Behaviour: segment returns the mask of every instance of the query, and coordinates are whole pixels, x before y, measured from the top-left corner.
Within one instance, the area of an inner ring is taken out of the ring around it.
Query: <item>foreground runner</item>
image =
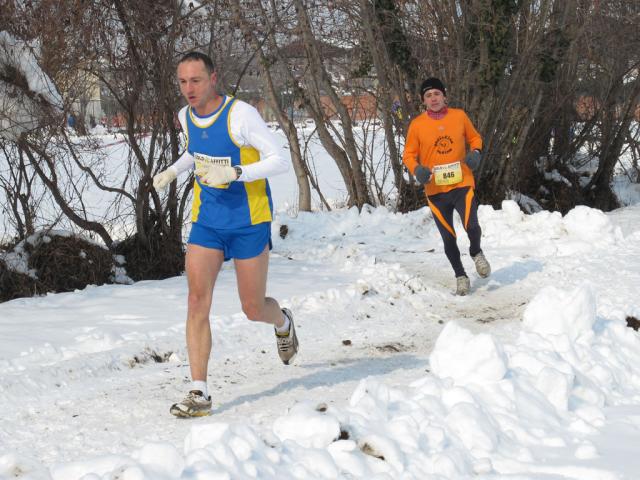
[[[177,74],[181,92],[189,104],[178,112],[180,121],[187,138],[187,150],[177,162],[153,178],[155,189],[163,189],[183,171],[196,165],[191,230],[186,253],[186,271],[189,291],[186,336],[192,379],[192,385],[185,399],[171,407],[171,413],[180,417],[208,416],[212,410],[206,382],[208,362],[212,343],[209,316],[216,279],[224,261],[234,258],[238,289],[243,311],[249,319],[274,325],[279,355],[284,364],[289,364],[297,353],[298,343],[291,311],[281,308],[276,300],[265,296],[271,235],[272,201],[267,177],[288,171],[288,161],[281,156],[272,134],[256,110],[242,101],[216,93],[217,76],[211,59],[202,53],[193,52],[183,56],[178,65]]]
[[[470,255],[474,261],[477,272],[481,277],[488,277],[491,271],[490,266],[481,249],[481,230],[477,216],[478,205],[474,193],[475,183],[473,173],[480,164],[482,143],[482,139],[463,110],[447,107],[445,86],[438,78],[429,78],[422,83],[421,90],[422,100],[427,109],[425,113],[413,119],[409,127],[403,158],[403,162],[424,188],[433,217],[443,239],[445,252],[456,276],[456,295],[468,295],[470,288],[470,282],[463,267],[454,229],[453,212],[457,210],[470,241]],[[472,150],[465,155],[467,142]]]

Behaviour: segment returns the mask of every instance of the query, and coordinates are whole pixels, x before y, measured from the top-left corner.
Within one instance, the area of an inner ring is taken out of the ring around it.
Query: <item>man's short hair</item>
[[[188,61],[202,61],[209,74],[213,74],[215,71],[215,67],[213,62],[211,58],[207,55],[201,52],[197,51],[191,51],[184,55],[180,60],[178,64]]]

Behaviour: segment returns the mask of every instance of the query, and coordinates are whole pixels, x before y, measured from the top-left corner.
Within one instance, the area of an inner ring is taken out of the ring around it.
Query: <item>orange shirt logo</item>
[[[452,146],[453,142],[452,138],[448,135],[439,136],[436,140],[434,145],[438,154],[444,155],[449,153],[453,150]]]

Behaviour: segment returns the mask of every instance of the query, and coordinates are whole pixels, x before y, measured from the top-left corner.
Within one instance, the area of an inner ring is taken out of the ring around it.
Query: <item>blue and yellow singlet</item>
[[[226,229],[244,227],[272,221],[273,208],[270,188],[266,178],[250,182],[235,181],[225,185],[212,186],[204,185],[196,175],[194,186],[194,197],[192,211],[192,222],[216,229]],[[236,100],[232,97],[225,96],[221,106],[210,116],[200,117],[189,107],[186,113],[187,150],[198,162],[223,164],[233,166],[247,165],[259,161],[259,152],[251,146],[240,146],[232,137],[229,123],[230,113]],[[193,120],[197,119],[198,124]]]

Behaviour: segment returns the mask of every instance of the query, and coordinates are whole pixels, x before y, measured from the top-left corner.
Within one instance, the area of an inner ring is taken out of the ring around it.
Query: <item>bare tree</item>
[[[311,194],[308,171],[304,162],[301,150],[298,130],[295,125],[294,119],[285,112],[281,91],[274,77],[276,71],[268,56],[268,49],[274,50],[279,47],[273,43],[275,36],[276,27],[284,25],[281,10],[276,9],[272,10],[274,17],[270,18],[261,15],[266,13],[259,3],[254,3],[249,10],[246,4],[242,5],[240,0],[234,0],[232,4],[235,20],[242,31],[244,38],[258,57],[262,75],[262,80],[269,104],[288,140],[290,153],[298,187],[298,209],[302,211],[311,211]],[[251,18],[247,14],[252,12],[259,13]]]
[[[439,75],[448,85],[449,101],[455,106],[463,106],[484,136],[485,161],[481,165],[478,193],[483,200],[498,204],[512,192],[521,192],[539,200],[545,207],[566,210],[576,204],[586,202],[608,210],[615,206],[610,184],[613,172],[638,99],[634,81],[637,77],[639,42],[637,28],[639,15],[637,2],[525,1],[492,2],[487,0],[468,2],[427,1],[401,2],[401,23],[412,40],[410,44],[414,58],[419,59],[417,70],[422,76]],[[575,169],[576,156],[588,142],[595,146],[600,168],[586,187]],[[592,102],[594,113],[587,118],[578,118],[576,104],[586,97]],[[553,170],[567,181],[556,182]]]
[[[190,183],[179,186],[186,191],[182,201],[178,203],[178,187],[174,184],[164,202],[151,187],[152,175],[174,161],[182,149],[178,128],[174,119],[178,97],[174,82],[176,47],[194,14],[176,2],[159,4],[120,2],[56,2],[43,0],[39,2],[14,3],[14,28],[31,38],[37,38],[43,46],[39,60],[44,69],[60,85],[88,75],[98,78],[114,99],[123,122],[123,130],[130,154],[125,181],[114,184],[107,180],[105,168],[74,152],[74,145],[60,128],[39,129],[37,134],[22,136],[18,144],[66,217],[80,228],[96,232],[107,245],[127,254],[131,277],[136,278],[154,278],[175,275],[183,269],[182,231]],[[87,181],[94,187],[113,195],[113,205],[120,205],[121,212],[133,212],[133,228],[127,241],[115,243],[111,234],[98,220],[92,220],[83,207],[83,190],[75,186]],[[63,28],[63,34],[50,22],[50,18],[58,18]],[[82,180],[73,177],[78,170],[85,176]],[[66,105],[75,98],[72,92],[66,99]]]
[[[293,0],[298,23],[297,27],[308,62],[308,73],[305,84],[308,92],[305,99],[313,112],[322,144],[335,160],[344,178],[350,194],[350,202],[360,208],[366,204],[371,204],[371,198],[367,188],[361,159],[358,154],[353,128],[353,124],[350,113],[342,101],[338,88],[332,80],[323,58],[320,41],[315,36],[307,7],[302,0]],[[340,132],[335,128],[326,114],[321,98],[323,94],[327,96],[330,104],[341,124]],[[331,133],[338,139],[339,143],[335,140]]]
[[[9,224],[5,228],[16,233],[15,239],[19,241],[34,233],[36,228],[38,211],[44,195],[35,182],[36,174],[28,166],[24,156],[18,149],[15,143],[0,142],[0,149],[6,164],[0,173],[0,187],[4,192],[6,202],[3,206],[3,216]]]
[[[175,82],[175,62],[184,52],[196,48],[207,51],[217,63],[221,88],[254,102],[265,99],[288,140],[299,189],[299,209],[311,210],[311,187],[324,199],[296,122],[303,113],[314,119],[316,136],[335,163],[347,189],[349,206],[388,202],[386,185],[392,183],[399,195],[398,208],[405,210],[422,204],[422,194],[401,166],[402,140],[410,120],[422,110],[417,88],[424,77],[435,75],[446,81],[450,105],[464,107],[484,137],[484,159],[477,177],[479,198],[496,205],[515,193],[527,194],[546,208],[566,210],[581,202],[607,210],[618,205],[610,185],[622,152],[629,152],[637,167],[638,107],[640,100],[640,38],[637,34],[640,4],[626,0],[602,2],[547,0],[464,1],[408,0],[223,0],[151,2],[125,2],[121,0],[41,0],[26,2],[6,1],[0,11],[0,40],[11,50],[17,38],[60,91],[59,98],[35,87],[16,62],[0,64],[0,135],[2,142],[0,176],[10,227],[19,239],[46,223],[71,225],[100,237],[105,244],[140,260],[136,278],[157,278],[181,272],[183,263],[182,233],[193,179],[172,185],[162,196],[151,188],[151,176],[174,162],[185,146],[174,115],[181,105]],[[87,79],[97,79],[110,98],[110,112],[121,120],[118,135],[128,143],[126,166],[118,179],[111,173],[101,143],[68,135],[64,119],[79,102],[81,126]],[[110,215],[96,215],[86,197],[88,191],[100,191],[110,199]],[[364,124],[356,125],[357,98],[373,97],[375,107]],[[591,171],[582,169],[588,159],[598,166]],[[378,147],[386,153],[379,159],[372,154]]]
[[[415,90],[418,80],[416,66],[418,62],[413,56],[409,43],[409,38],[400,21],[400,7],[392,0],[360,0],[358,10],[352,13],[356,18],[362,32],[363,42],[362,50],[369,53],[378,83],[374,93],[380,104],[380,110],[388,154],[388,160],[393,176],[393,182],[398,192],[398,207],[402,212],[424,204],[423,190],[415,185],[411,177],[408,183],[403,175],[404,169],[402,162],[402,145],[396,140],[405,137],[410,119],[417,112],[417,105],[409,99],[406,92]]]

